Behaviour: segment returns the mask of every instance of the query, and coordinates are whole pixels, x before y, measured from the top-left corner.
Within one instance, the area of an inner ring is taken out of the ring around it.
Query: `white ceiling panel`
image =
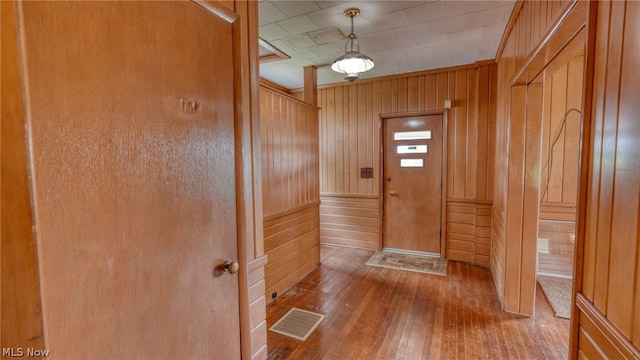
[[[350,33],[350,19],[343,14],[348,7],[358,7],[362,13],[354,19],[354,32],[358,36],[361,52],[373,58],[376,67],[360,76],[362,79],[408,72],[460,65],[493,58],[516,0],[436,1],[377,1],[355,0],[350,1],[306,0],[261,0],[259,4],[259,35],[292,58],[260,64],[261,77],[291,89],[303,87],[303,67],[312,64],[318,66],[318,85],[344,81],[344,75],[331,71],[329,65],[338,57],[344,54],[345,35]]]

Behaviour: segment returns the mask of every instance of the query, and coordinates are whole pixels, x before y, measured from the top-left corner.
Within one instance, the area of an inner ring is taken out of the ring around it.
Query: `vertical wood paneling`
[[[372,79],[355,84],[338,84],[321,88],[319,92],[319,99],[332,99],[321,104],[320,117],[321,138],[320,151],[321,193],[331,195],[356,195],[380,199],[380,114],[411,111],[443,109],[445,100],[450,99],[453,106],[449,113],[447,174],[448,178],[447,198],[486,202],[491,200],[493,181],[493,154],[495,150],[491,133],[495,118],[496,80],[496,67],[494,62],[484,62],[478,64],[400,76]],[[362,167],[374,167],[374,177],[365,179],[358,176]],[[323,237],[323,242],[332,243],[332,239],[349,238],[349,234],[336,235],[334,228],[334,236]],[[475,252],[464,258],[475,262]],[[483,248],[481,256],[488,256],[487,249]],[[322,215],[327,208],[321,207]],[[374,243],[379,243],[379,237]]]
[[[589,167],[585,172],[589,175],[588,186],[582,199],[585,207],[584,232],[584,255],[578,253],[577,258],[582,260],[579,265],[577,297],[578,317],[573,319],[577,325],[572,344],[578,344],[571,351],[571,356],[577,358],[633,358],[640,357],[638,350],[640,343],[640,304],[638,292],[640,281],[640,239],[639,235],[640,213],[640,148],[634,140],[640,136],[639,110],[640,96],[637,88],[640,57],[638,37],[640,26],[636,20],[640,17],[640,4],[634,1],[600,2],[593,7],[597,12],[597,21],[588,26],[595,29],[594,50],[586,60],[593,70],[591,83],[594,89],[589,98],[591,133],[587,133],[589,147],[582,152]],[[505,185],[501,178],[509,172],[508,166],[501,165],[501,153],[509,150],[504,133],[512,100],[508,90],[511,79],[521,62],[553,25],[566,6],[567,2],[524,2],[512,30],[508,35],[498,63],[499,78],[496,168],[494,203],[493,253],[496,257],[505,256],[500,249],[508,242],[500,231],[507,199],[497,194]],[[563,174],[566,179],[553,178],[557,183],[549,193],[549,197],[560,196],[563,202],[569,201],[563,181],[574,183],[573,173]],[[500,268],[506,259],[492,258],[492,268],[499,293],[505,289],[505,270]],[[581,86],[570,72],[577,71],[569,66],[565,82],[568,88]],[[562,139],[565,150],[573,146],[575,140],[570,136]],[[568,172],[571,161],[564,157],[560,169]],[[568,90],[565,103],[577,101]],[[547,96],[548,101],[562,101],[560,97]]]
[[[525,59],[541,41],[546,33],[553,27],[554,23],[569,5],[570,1],[562,1],[556,5],[543,1],[525,1],[515,8],[520,11],[512,14],[515,20],[509,32],[505,34],[502,46],[498,53],[497,82],[497,102],[495,131],[496,137],[493,188],[493,206],[494,216],[493,220],[492,245],[495,250],[492,251],[491,268],[501,300],[508,302],[504,299],[509,297],[509,302],[514,301],[519,302],[519,295],[508,290],[513,286],[520,287],[520,280],[509,273],[513,271],[520,272],[519,266],[509,265],[506,249],[518,248],[520,244],[511,244],[509,234],[517,229],[507,228],[507,206],[513,207],[517,201],[511,198],[508,188],[508,181],[512,164],[509,163],[510,149],[514,140],[508,135],[512,130],[511,126],[518,126],[518,123],[510,122],[509,115],[512,108],[511,82],[524,63]]]
[[[261,116],[263,181],[264,247],[269,262],[265,267],[265,290],[270,302],[272,292],[281,293],[301,279],[319,264],[319,195],[320,183],[326,186],[335,180],[321,175],[318,169],[322,160],[324,166],[336,166],[337,158],[333,149],[323,159],[319,158],[319,144],[332,137],[325,131],[334,131],[332,118],[325,113],[320,115],[325,120],[318,123],[318,108],[302,102],[286,94],[278,92],[265,86],[261,86],[260,91]],[[335,91],[318,93],[319,105],[327,106],[334,103]],[[357,116],[352,121],[358,127]],[[320,126],[324,130],[320,136]]]
[[[316,173],[319,166],[319,159],[318,152],[319,144],[318,109],[263,86],[260,89],[262,148],[262,153],[264,212],[264,216],[270,216],[288,211],[301,206],[319,201],[319,195],[318,191],[320,178]],[[322,159],[331,165],[335,157],[327,156]],[[332,96],[321,93],[321,99],[331,101]],[[322,141],[326,141],[325,135]]]

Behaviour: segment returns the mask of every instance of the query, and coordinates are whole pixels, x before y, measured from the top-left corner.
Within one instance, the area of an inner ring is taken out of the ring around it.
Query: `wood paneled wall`
[[[520,267],[507,269],[507,248],[514,249],[508,238],[508,220],[507,212],[509,199],[510,151],[510,133],[513,129],[509,116],[512,107],[525,104],[512,104],[511,82],[525,64],[526,59],[559,20],[562,15],[570,5],[571,1],[518,1],[515,6],[496,58],[498,62],[497,96],[496,139],[493,208],[491,260],[491,268],[498,295],[507,311],[520,312],[520,301],[518,291],[512,302],[505,302],[505,295],[512,286],[520,286]],[[506,279],[509,273],[510,279]]]
[[[323,195],[323,205],[321,209],[321,226],[322,242],[339,245],[381,248],[380,230],[373,227],[379,226],[380,174],[380,114],[388,114],[443,109],[445,100],[452,99],[452,109],[448,110],[448,166],[446,195],[451,200],[477,201],[481,204],[490,203],[493,195],[494,139],[496,86],[496,65],[492,62],[484,62],[467,66],[372,79],[353,84],[338,84],[322,87],[318,94],[320,110],[320,190]],[[373,178],[360,178],[359,174],[362,167],[371,167],[375,170]],[[477,256],[454,251],[449,254],[455,259],[466,260]],[[466,249],[475,249],[475,234],[468,244],[460,244]],[[357,215],[367,208],[365,217]],[[348,217],[338,220],[337,215],[343,214]],[[479,257],[488,255],[480,252]]]
[[[572,276],[574,251],[576,206],[578,187],[579,151],[582,101],[584,81],[584,51],[580,53],[543,80],[542,161],[540,175],[541,198],[540,202],[539,231],[538,272],[549,275]]]
[[[574,218],[577,195],[580,130],[584,69],[584,53],[580,53],[543,81],[543,129],[542,150],[541,189],[547,189],[542,193],[541,206],[545,209],[541,214],[541,219],[548,220],[567,220],[566,208],[573,208]]]
[[[589,145],[582,154],[586,157],[588,180],[585,193],[585,220],[579,236],[584,232],[583,252],[576,277],[581,277],[576,283],[578,316],[573,323],[573,356],[580,358],[640,358],[640,145],[637,140],[640,136],[640,93],[637,88],[640,78],[640,3],[635,1],[594,2],[592,9],[596,14],[589,26],[594,30],[593,40],[587,54],[587,69],[592,70],[593,90],[590,109],[591,131],[586,134]]]
[[[268,263],[265,268],[265,286],[268,302],[272,301],[272,293],[282,293],[319,265],[319,199],[318,108],[304,102],[276,89],[263,85],[260,88],[260,112],[262,147],[262,168],[264,223],[264,248],[268,258]]]

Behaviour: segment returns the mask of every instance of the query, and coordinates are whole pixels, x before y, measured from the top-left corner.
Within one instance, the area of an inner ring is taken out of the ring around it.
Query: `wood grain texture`
[[[531,280],[535,275],[535,264],[531,266],[531,258],[535,252],[535,246],[531,255],[527,253],[531,244],[535,244],[535,237],[523,242],[523,230],[527,233],[534,233],[534,228],[529,226],[528,221],[522,222],[522,203],[525,199],[524,180],[529,175],[525,170],[525,151],[527,144],[525,123],[526,113],[521,112],[526,106],[526,89],[517,89],[525,86],[510,87],[518,74],[526,73],[524,66],[535,62],[528,56],[535,56],[535,50],[550,39],[555,25],[574,4],[570,1],[550,2],[543,1],[529,2],[518,3],[510,21],[511,26],[504,35],[498,59],[497,99],[495,167],[494,178],[492,251],[491,266],[499,296],[504,302],[505,310],[520,312],[523,292],[531,294],[533,287]],[[532,301],[523,308],[531,310]],[[536,163],[531,158],[528,163]]]
[[[322,244],[326,244],[375,249],[380,249],[382,245],[381,242],[380,201],[376,197],[368,196],[347,196],[341,195],[321,194],[320,217],[320,240]]]
[[[275,292],[280,294],[291,287],[319,265],[319,203],[314,203],[291,211],[285,214],[265,218],[264,227],[265,241],[265,250],[269,260],[265,268],[265,287],[268,302],[273,300],[272,294]]]
[[[21,68],[20,48],[21,40],[19,35],[17,3],[5,1],[1,3],[2,28],[1,87],[2,130],[1,135],[1,188],[2,218],[1,267],[2,299],[1,348],[27,348],[44,349],[44,336],[36,244],[33,229],[33,217],[27,135],[25,131],[26,116],[25,111],[26,107],[24,73]]]
[[[260,110],[262,149],[262,163],[264,230],[264,250],[270,260],[265,268],[265,286],[268,301],[272,301],[271,293],[284,291],[298,281],[319,264],[319,244],[320,240],[319,219],[319,201],[318,108],[302,101],[277,89],[262,85],[260,89]]]
[[[536,319],[528,319],[503,312],[491,282],[491,274],[488,269],[456,261],[449,261],[447,277],[364,265],[374,252],[370,250],[322,247],[322,265],[266,308],[269,327],[293,307],[325,314],[324,319],[305,342],[300,342],[272,332],[268,333],[269,359],[370,359],[374,360],[401,359],[563,359],[567,356],[568,321],[555,317],[543,297],[538,298]]]
[[[637,89],[639,74],[638,64],[640,60],[639,41],[640,26],[636,20],[640,15],[640,3],[630,2],[602,2],[597,5],[597,23],[589,23],[595,27],[593,52],[587,55],[588,68],[592,70],[593,93],[591,100],[591,147],[585,150],[582,156],[589,156],[588,186],[586,190],[586,217],[584,227],[584,249],[579,297],[583,297],[585,307],[593,308],[595,313],[601,314],[599,322],[608,324],[634,347],[636,352],[640,345],[640,241],[640,147],[636,140],[640,135],[639,110],[640,94]],[[610,342],[604,328],[589,326],[582,316],[578,324],[579,330],[577,343],[580,353],[589,354],[595,350],[609,355]]]
[[[318,112],[317,108],[278,91],[261,85],[260,90],[260,115],[262,147],[262,174],[263,212],[265,217],[276,215],[301,206],[319,201],[318,146]]]
[[[381,194],[380,143],[380,115],[443,109],[445,99],[451,99],[454,107],[448,111],[447,167],[447,186],[445,190],[447,198],[487,201],[492,201],[495,142],[496,87],[497,75],[495,62],[483,62],[473,65],[372,79],[352,85],[340,84],[321,87],[318,94],[320,110],[320,188],[321,193],[349,196],[370,196],[378,202]],[[380,232],[376,231],[376,237],[370,239],[371,231],[366,231],[366,240],[359,234],[349,232],[349,225],[358,226],[357,223],[342,222],[338,227],[335,222],[325,225],[324,220],[321,226],[324,230],[323,242],[350,246],[379,247],[381,243]],[[371,167],[375,170],[373,178],[367,179],[358,178],[361,167]],[[334,203],[329,207],[321,207],[322,219],[333,219],[325,210],[350,211],[349,209],[337,210],[338,204]]]
[[[464,201],[448,200],[446,222],[447,226],[446,233],[446,258],[454,260],[458,260],[489,267],[491,247],[490,243],[492,206],[490,202]]]
[[[540,185],[541,189],[547,189],[542,194],[541,204],[542,208],[540,218],[544,220],[566,220],[571,214],[564,211],[573,207],[574,220],[577,195],[580,124],[581,118],[580,113],[570,109],[582,110],[583,75],[584,67],[584,52],[569,61],[544,81],[542,157],[541,181]]]
[[[320,165],[322,177],[320,184],[321,192],[379,196],[380,162],[379,114],[388,114],[443,109],[445,99],[452,99],[453,106],[448,115],[449,150],[448,155],[449,181],[448,198],[491,200],[492,174],[486,170],[493,167],[493,158],[489,155],[493,147],[490,135],[492,124],[491,115],[495,107],[495,65],[491,63],[482,63],[449,70],[445,69],[376,80],[349,85],[339,84],[321,88],[318,94],[320,110]],[[370,179],[359,179],[359,169],[363,167],[374,167],[374,177]]]
[[[214,239],[224,239],[214,253],[224,257],[236,258],[235,224],[240,250],[251,254],[241,261],[256,255],[255,217],[262,217],[255,207],[253,176],[255,152],[240,149],[255,149],[255,117],[251,84],[257,84],[256,62],[250,59],[257,51],[251,49],[248,10],[238,2],[138,4],[98,4],[80,3],[22,4],[21,26],[24,32],[25,70],[29,75],[29,129],[33,142],[33,190],[40,252],[45,326],[53,356],[63,357],[151,357],[204,356],[210,346],[235,358],[240,355],[237,302],[233,300],[239,284],[233,277],[211,279],[211,265],[219,260],[209,258],[201,247]],[[197,326],[182,327],[192,314],[181,310],[187,301],[192,312],[211,301],[224,288],[223,297],[212,302],[213,310],[198,314],[203,321],[229,324],[228,338],[210,336],[210,328],[197,332]],[[224,68],[225,74],[217,77],[218,85],[230,91],[222,96],[212,95],[207,77],[190,77],[205,63],[209,74]],[[177,332],[206,340],[187,345],[166,333]],[[181,27],[193,42],[186,43],[166,34]],[[163,31],[139,31],[155,21],[164,23]],[[96,320],[100,325],[88,332],[76,323]],[[62,51],[48,51],[46,46],[55,46],[62,39],[70,45]],[[197,287],[201,291],[182,297],[185,284]],[[81,344],[72,340],[74,331],[83,332]],[[189,263],[175,261],[190,250]],[[210,61],[221,52],[229,55],[226,60]],[[231,221],[210,214],[220,209]],[[215,26],[217,36],[200,38]],[[121,20],[133,17],[145,20],[134,23]],[[172,76],[156,76],[170,67]],[[207,301],[199,301],[197,293],[207,294]],[[55,319],[71,311],[77,316]],[[210,240],[193,244],[192,240],[203,237]],[[225,320],[212,320],[211,314],[221,315]],[[112,343],[95,342],[108,336]],[[137,331],[137,327],[150,328],[154,331]],[[214,229],[219,237],[205,234]],[[111,324],[122,325],[113,333]],[[174,247],[176,238],[182,239],[179,247]],[[217,121],[217,115],[225,119],[224,125]],[[194,118],[187,133],[185,124]],[[234,10],[243,13],[241,22]],[[243,208],[235,211],[236,200]],[[211,292],[202,290],[217,284]],[[197,115],[206,113],[207,122]],[[158,46],[145,48],[151,41]],[[133,253],[146,255],[129,258]]]

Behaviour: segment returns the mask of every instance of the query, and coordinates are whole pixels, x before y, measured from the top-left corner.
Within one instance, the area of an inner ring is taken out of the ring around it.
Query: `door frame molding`
[[[385,120],[416,116],[421,116],[440,115],[442,118],[442,148],[441,203],[441,223],[440,246],[440,257],[445,258],[446,228],[447,180],[448,155],[447,151],[448,145],[448,112],[445,108],[432,110],[411,112],[383,113],[379,114],[379,152],[379,166],[381,175],[379,181],[379,204],[380,208],[379,223],[380,242],[378,247],[382,251],[384,243],[384,195],[383,191],[384,187],[384,136]]]

